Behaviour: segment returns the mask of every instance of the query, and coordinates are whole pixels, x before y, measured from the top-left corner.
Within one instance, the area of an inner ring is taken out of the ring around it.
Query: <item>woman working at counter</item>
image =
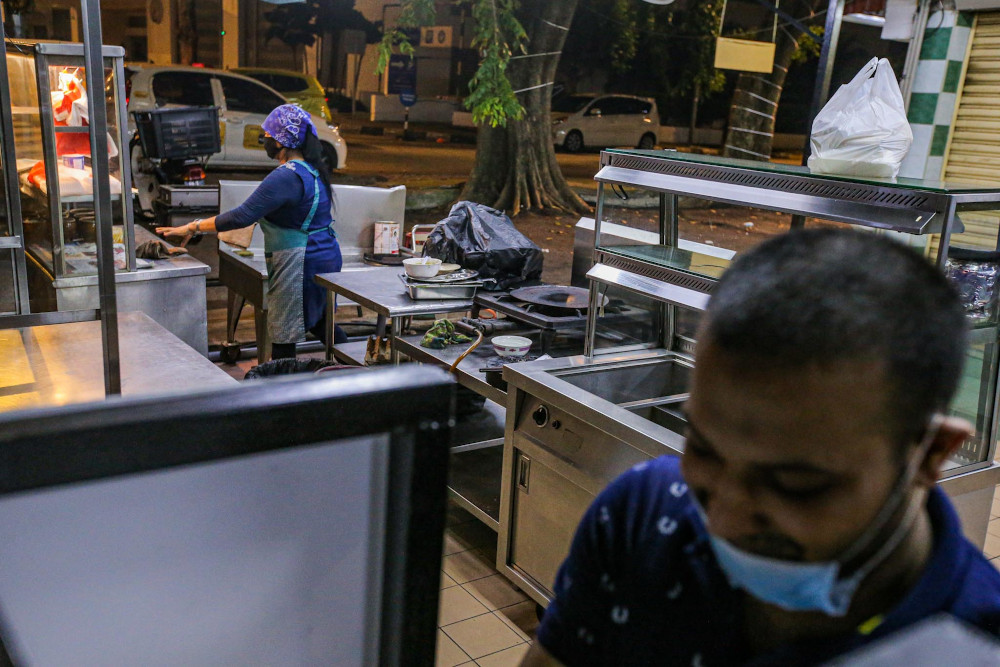
[[[259,221],[264,233],[265,255],[268,273],[268,332],[272,342],[272,359],[295,357],[295,344],[304,339],[307,331],[311,331],[321,339],[325,338],[325,292],[312,280],[316,274],[340,271],[342,266],[341,250],[333,228],[328,171],[321,158],[321,147],[309,114],[295,105],[281,105],[270,113],[262,125],[265,135],[264,146],[268,156],[281,162],[241,206],[211,218],[195,221],[179,227],[158,227],[156,232],[168,237],[232,230],[247,227]]]

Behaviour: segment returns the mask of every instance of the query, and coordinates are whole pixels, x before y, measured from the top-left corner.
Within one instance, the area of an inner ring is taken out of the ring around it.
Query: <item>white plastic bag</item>
[[[808,165],[811,172],[894,179],[913,140],[912,132],[907,120],[902,96],[893,71],[887,60],[873,58],[850,82],[840,87],[815,118],[810,139],[811,149]]]

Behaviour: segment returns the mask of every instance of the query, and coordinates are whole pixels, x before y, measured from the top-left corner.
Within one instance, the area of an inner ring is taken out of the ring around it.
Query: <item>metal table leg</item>
[[[392,365],[399,365],[400,357],[396,340],[402,336],[402,318],[392,318],[391,323],[389,336],[390,346],[390,360]]]
[[[325,357],[327,361],[333,360],[333,351],[335,324],[336,294],[331,290],[327,290],[326,323],[326,332]]]
[[[376,327],[376,335],[383,338],[386,334],[387,324],[387,320],[386,316],[380,314],[377,316]]]
[[[271,359],[271,342],[269,338],[267,322],[267,311],[254,305],[254,313],[256,336],[258,355],[258,363],[262,363]]]
[[[246,303],[246,299],[230,288],[227,288],[227,321],[226,342],[232,344],[236,344],[236,332],[242,311]]]

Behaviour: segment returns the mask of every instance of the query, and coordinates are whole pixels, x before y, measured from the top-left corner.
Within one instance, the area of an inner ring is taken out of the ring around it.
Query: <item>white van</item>
[[[625,95],[571,94],[553,99],[551,111],[553,122],[553,143],[570,152],[577,152],[586,147],[598,148],[624,146],[652,149],[657,143],[657,133],[660,121],[655,99]]]

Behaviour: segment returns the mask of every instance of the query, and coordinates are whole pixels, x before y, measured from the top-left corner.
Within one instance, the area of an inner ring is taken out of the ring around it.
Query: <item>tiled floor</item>
[[[450,667],[458,665],[489,667],[517,666],[533,639],[538,623],[533,602],[495,570],[496,534],[465,511],[451,505],[449,510],[442,564],[437,663],[438,667]]]

